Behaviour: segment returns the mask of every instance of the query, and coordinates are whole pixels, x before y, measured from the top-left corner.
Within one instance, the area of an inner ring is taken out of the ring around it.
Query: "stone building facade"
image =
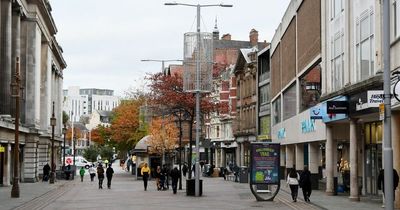
[[[20,61],[20,69],[22,92],[20,102],[20,124],[19,133],[20,145],[18,145],[20,152],[20,181],[25,182],[37,182],[42,172],[43,165],[50,162],[51,152],[51,133],[50,118],[52,114],[52,103],[55,103],[55,115],[57,122],[55,129],[55,151],[56,163],[60,163],[60,146],[62,131],[62,95],[63,71],[66,67],[66,63],[62,55],[62,49],[56,40],[57,27],[51,14],[51,7],[49,1],[23,0],[2,0],[0,6],[1,10],[0,23],[0,139],[0,185],[6,186],[11,184],[13,175],[12,168],[14,161],[12,154],[14,147],[14,129],[15,101],[10,95],[10,87],[15,71],[17,56]]]

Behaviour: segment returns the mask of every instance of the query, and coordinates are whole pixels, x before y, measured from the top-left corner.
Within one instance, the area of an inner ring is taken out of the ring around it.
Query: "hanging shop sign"
[[[280,181],[279,177],[280,155],[280,144],[272,143],[262,143],[259,142],[251,144],[251,184],[278,184]]]

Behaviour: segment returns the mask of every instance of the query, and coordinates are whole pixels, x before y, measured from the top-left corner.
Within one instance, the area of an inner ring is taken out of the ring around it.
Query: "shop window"
[[[281,100],[279,96],[272,104],[273,108],[273,123],[274,125],[280,123],[281,121]]]
[[[259,119],[259,135],[268,136],[270,139],[269,135],[270,137],[270,116],[264,116]]]
[[[296,83],[293,83],[283,94],[283,119],[285,120],[290,118],[291,117],[296,115]]]
[[[382,142],[382,131],[383,127],[382,126],[382,122],[374,122],[372,123],[368,123],[364,125],[364,128],[365,142],[367,145],[372,144],[381,144]]]
[[[318,65],[314,67],[303,76],[300,79],[300,87],[301,89],[300,94],[301,106],[300,110],[303,111],[318,104],[319,99],[321,94],[321,69],[320,65]]]
[[[269,84],[262,86],[259,90],[259,101],[260,105],[262,105],[268,103],[270,99],[269,100],[269,95],[270,85]]]

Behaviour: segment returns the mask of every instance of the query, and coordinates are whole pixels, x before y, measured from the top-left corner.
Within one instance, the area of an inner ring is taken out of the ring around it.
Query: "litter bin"
[[[195,196],[195,179],[187,179],[186,182],[186,195],[189,196]],[[199,196],[202,196],[202,181],[204,180],[199,180]]]
[[[242,183],[248,183],[248,171],[246,166],[241,166],[240,171],[239,178],[239,182]]]
[[[338,177],[333,177],[333,185],[334,191],[333,189],[334,192],[333,193],[334,195],[338,195]]]

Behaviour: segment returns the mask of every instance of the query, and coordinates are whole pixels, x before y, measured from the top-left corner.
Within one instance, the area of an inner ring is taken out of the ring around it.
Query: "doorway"
[[[378,195],[378,191],[377,182],[379,171],[383,168],[382,163],[382,122],[371,122],[373,123],[368,123],[364,125],[365,131],[365,171],[365,178],[364,183],[366,195]]]

